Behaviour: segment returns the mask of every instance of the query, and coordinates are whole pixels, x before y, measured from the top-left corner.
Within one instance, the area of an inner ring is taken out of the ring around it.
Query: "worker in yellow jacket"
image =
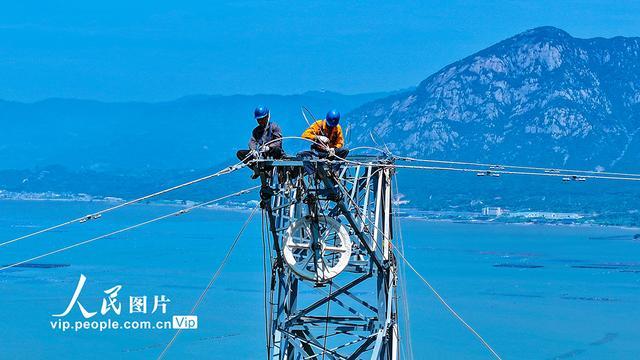
[[[304,131],[301,137],[314,141],[311,148],[314,152],[306,152],[302,157],[308,157],[316,154],[320,158],[334,158],[345,159],[349,152],[344,146],[344,138],[341,126],[339,125],[340,117],[340,113],[336,110],[332,110],[327,113],[325,120],[318,120],[311,124],[308,129]],[[313,173],[313,168],[310,163],[305,163],[305,169],[308,174]]]
[[[310,126],[302,135],[303,138],[309,139],[315,141],[311,148],[318,152],[320,156],[328,157],[337,156],[344,159],[348,154],[348,149],[344,148],[344,138],[341,126],[339,125],[340,117],[340,113],[336,110],[332,110],[327,113],[325,120],[318,120],[312,124]]]

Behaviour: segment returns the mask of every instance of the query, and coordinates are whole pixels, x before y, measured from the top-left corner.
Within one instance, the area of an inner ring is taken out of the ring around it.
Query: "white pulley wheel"
[[[305,218],[299,219],[289,226],[285,234],[283,250],[284,260],[294,273],[304,279],[320,282],[325,282],[335,277],[345,269],[350,260],[352,244],[347,229],[333,218],[321,216],[318,220],[317,227],[317,236],[316,247],[312,246],[313,242],[313,229],[314,225],[311,219]]]

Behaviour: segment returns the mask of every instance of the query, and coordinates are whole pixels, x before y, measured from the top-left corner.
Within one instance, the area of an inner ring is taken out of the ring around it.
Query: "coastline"
[[[8,192],[0,189],[0,202],[50,202],[73,203],[100,203],[116,205],[128,201],[127,199],[105,196],[94,196],[86,194],[59,194],[51,192],[41,193],[18,193]],[[219,204],[218,203],[204,206],[200,209],[209,210],[215,210],[241,212],[248,212],[259,202],[255,200],[250,200],[245,202],[238,202],[230,201]],[[197,205],[198,201],[178,199],[180,200],[156,200],[136,203],[131,205],[175,207],[187,207]]]
[[[574,227],[606,227],[640,232],[640,225],[628,225],[599,222],[596,217],[582,219],[582,221],[550,220],[530,219],[498,216],[494,217],[483,216],[479,213],[464,211],[457,212],[448,210],[444,211],[429,211],[413,208],[400,208],[397,214],[399,218],[414,221],[422,221],[438,223],[451,223],[497,225],[497,224],[506,225],[532,226],[536,225]],[[43,202],[64,202],[118,204],[128,200],[120,198],[107,196],[97,196],[86,194],[60,194],[51,192],[39,193],[18,193],[0,190],[0,202],[20,202],[24,201]],[[228,211],[246,213],[258,204],[258,200],[249,200],[247,201],[232,201],[204,206],[202,209],[209,210]],[[195,200],[154,200],[136,204],[147,206],[187,207],[199,204]]]
[[[610,224],[598,223],[594,222],[590,223],[580,223],[544,222],[528,222],[524,221],[516,222],[494,221],[486,220],[469,219],[465,220],[438,218],[423,217],[408,215],[410,216],[400,216],[400,218],[415,221],[438,223],[465,224],[497,225],[529,226],[542,226],[565,227],[603,228],[612,228],[624,230],[637,231],[640,233],[640,225],[634,226]]]

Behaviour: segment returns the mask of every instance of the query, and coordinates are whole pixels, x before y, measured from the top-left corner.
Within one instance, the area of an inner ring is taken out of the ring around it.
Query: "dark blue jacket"
[[[277,124],[273,122],[269,122],[266,126],[260,126],[260,125],[253,129],[251,138],[249,142],[249,149],[255,150],[261,146],[273,140],[282,138],[282,132],[280,128]],[[269,144],[269,148],[282,148],[282,142],[281,140],[275,141]]]

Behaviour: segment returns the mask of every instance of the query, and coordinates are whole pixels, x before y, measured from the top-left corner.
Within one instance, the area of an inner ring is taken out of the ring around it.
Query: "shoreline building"
[[[504,214],[506,212],[500,207],[484,207],[482,210],[482,215],[485,216],[500,216]]]

